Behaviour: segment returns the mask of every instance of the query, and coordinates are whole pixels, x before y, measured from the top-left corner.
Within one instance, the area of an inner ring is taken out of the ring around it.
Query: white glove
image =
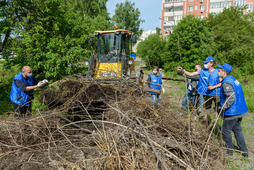
[[[163,88],[162,87],[162,92],[165,93],[165,89]]]
[[[47,79],[44,79],[42,82],[46,83],[45,84],[49,82]]]
[[[37,87],[42,87],[48,83],[48,80],[44,79],[45,80],[41,81],[37,84],[39,86]]]
[[[38,81],[40,82],[36,85],[39,87],[42,87],[45,83],[43,81]]]

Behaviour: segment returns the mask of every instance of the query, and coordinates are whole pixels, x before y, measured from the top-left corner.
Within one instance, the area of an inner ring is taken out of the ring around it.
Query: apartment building
[[[228,8],[232,6],[238,6],[247,5],[247,9],[243,11],[245,14],[249,12],[253,12],[254,10],[254,0],[162,0],[161,22],[161,31],[162,35],[169,34],[172,30],[175,25],[186,15],[191,14],[193,14],[197,16],[202,19],[202,18],[207,17],[209,13],[218,13],[223,11],[223,8]]]

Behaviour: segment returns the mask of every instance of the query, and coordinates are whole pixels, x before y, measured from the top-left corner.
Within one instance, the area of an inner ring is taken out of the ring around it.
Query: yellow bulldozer
[[[136,78],[135,66],[135,62],[132,51],[132,44],[137,42],[136,37],[132,35],[130,31],[122,29],[116,29],[118,30],[104,31],[94,31],[94,37],[89,40],[90,44],[94,43],[94,50],[91,56],[88,71],[85,79],[92,80],[119,80],[132,78]]]
[[[143,76],[144,74],[142,70],[136,73],[135,66],[135,56],[132,52],[132,44],[137,42],[136,36],[132,35],[130,31],[122,29],[115,29],[117,30],[105,31],[94,31],[94,37],[89,39],[89,44],[94,44],[94,49],[91,56],[88,70],[86,76],[86,80],[91,81],[99,81],[107,84],[111,84],[123,86],[129,86],[142,87],[143,91],[160,93],[160,91],[153,89],[143,89]],[[117,83],[113,83],[113,81]]]

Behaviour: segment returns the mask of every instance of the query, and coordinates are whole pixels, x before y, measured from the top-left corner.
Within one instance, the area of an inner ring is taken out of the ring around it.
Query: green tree
[[[12,40],[11,35],[13,32],[13,31],[19,22],[27,15],[28,11],[31,7],[29,2],[31,1],[29,0],[18,1],[6,0],[1,0],[0,3],[0,41],[0,53],[3,53],[9,50],[5,50],[5,47],[10,45],[10,43],[8,43],[8,40]]]
[[[161,58],[161,54],[162,54],[165,48],[166,41],[164,41],[161,36],[157,34],[153,34],[149,36],[148,37],[148,38],[141,42],[139,44],[137,48],[137,54],[141,59],[147,63],[145,64],[151,68],[154,66],[159,66],[160,68],[163,64],[163,62]]]
[[[161,28],[157,27],[156,28],[156,34],[161,35]]]
[[[164,69],[174,71],[177,65],[181,65],[185,68],[190,70],[194,68],[196,62],[204,61],[205,58],[210,55],[214,55],[216,51],[216,46],[211,36],[211,32],[209,31],[207,22],[205,20],[201,20],[196,17],[192,15],[188,15],[181,20],[177,25],[173,31],[169,36],[169,38],[166,44],[166,52],[162,56],[162,60],[165,64],[164,65]]]
[[[21,67],[24,65],[31,65],[35,73],[41,78],[45,77],[54,80],[59,79],[63,76],[80,72],[85,68],[82,68],[82,62],[90,57],[91,47],[88,46],[88,40],[89,38],[95,30],[104,30],[110,27],[109,19],[106,8],[106,0],[92,0],[88,1],[82,0],[68,0],[64,1],[56,0],[47,0],[43,1],[39,0],[33,0],[31,5],[32,7],[18,24],[14,31],[18,36],[15,37],[13,43],[12,50],[16,55],[11,57],[8,63],[12,65],[18,65]]]
[[[115,25],[118,25],[118,28],[128,30],[134,33],[134,35],[138,36],[138,37],[142,34],[143,30],[141,29],[140,28],[140,24],[145,21],[141,19],[140,16],[140,12],[138,8],[135,8],[135,3],[131,3],[130,1],[126,0],[125,3],[116,4],[115,14],[113,15],[112,20]]]
[[[232,8],[224,9],[222,13],[217,14],[213,14],[208,17],[208,22],[218,50],[215,56],[221,64],[226,63],[230,64],[236,68],[237,66],[241,72],[246,75],[249,74],[254,74],[254,27],[253,23],[254,19],[254,13],[249,13],[246,15],[243,14],[243,7],[230,7]]]

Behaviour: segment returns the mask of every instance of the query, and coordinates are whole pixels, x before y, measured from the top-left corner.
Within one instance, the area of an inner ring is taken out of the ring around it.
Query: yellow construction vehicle
[[[90,59],[88,71],[86,77],[89,80],[116,80],[128,78],[132,78],[136,77],[135,69],[134,64],[134,58],[131,56],[132,52],[132,43],[136,43],[136,36],[132,35],[130,31],[121,29],[106,31],[94,31],[94,37],[89,40],[90,44],[94,43],[94,50]]]

